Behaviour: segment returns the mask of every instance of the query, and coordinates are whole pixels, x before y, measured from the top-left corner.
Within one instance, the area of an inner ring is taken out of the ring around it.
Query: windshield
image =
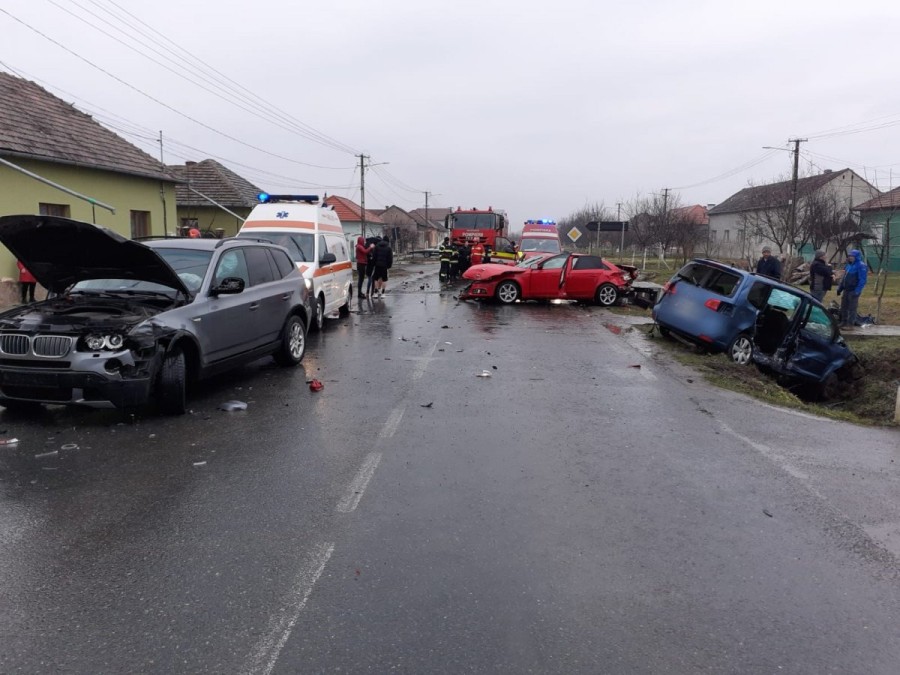
[[[542,252],[557,253],[561,251],[560,245],[558,239],[542,238],[522,238],[520,246],[520,250],[525,251],[535,251]]]
[[[494,230],[500,228],[499,221],[499,214],[493,213],[483,213],[479,214],[463,213],[452,214],[451,223],[452,229],[463,229]]]
[[[153,247],[154,249],[174,270],[190,292],[194,293],[198,291],[204,278],[212,256],[211,251],[189,249]],[[85,292],[96,291],[125,291],[138,293],[143,292],[168,294],[174,297],[176,290],[169,286],[153,282],[135,279],[106,278],[80,281],[73,286],[71,291]]]
[[[265,231],[261,232],[254,229],[238,233],[238,237],[260,239],[282,246],[287,249],[294,263],[308,262],[314,259],[314,235],[310,233],[294,233]]]

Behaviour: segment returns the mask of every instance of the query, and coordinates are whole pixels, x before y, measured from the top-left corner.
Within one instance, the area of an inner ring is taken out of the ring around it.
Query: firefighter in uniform
[[[482,264],[485,251],[483,244],[480,242],[476,242],[471,251],[471,264],[475,265]]]
[[[459,274],[459,252],[456,245],[450,245],[450,256],[449,273],[450,281],[456,281]]]
[[[449,282],[450,276],[451,246],[449,242],[449,238],[445,237],[444,241],[439,248],[440,264],[439,279],[443,282]]]

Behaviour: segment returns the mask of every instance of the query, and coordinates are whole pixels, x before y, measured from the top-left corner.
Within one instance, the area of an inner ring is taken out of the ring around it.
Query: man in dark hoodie
[[[833,281],[833,270],[825,261],[825,251],[821,250],[817,250],[810,267],[810,276],[809,283],[811,295],[821,302],[827,291],[831,289]]]
[[[374,263],[373,279],[375,286],[376,297],[383,298],[386,283],[388,279],[388,269],[392,267],[393,259],[393,253],[387,237],[383,237],[376,245],[373,255],[373,265]]]
[[[368,255],[374,248],[373,244],[368,245],[363,237],[359,235],[355,249],[355,254],[358,276],[358,297],[363,299],[367,297],[363,290],[364,284],[367,277],[367,271]]]

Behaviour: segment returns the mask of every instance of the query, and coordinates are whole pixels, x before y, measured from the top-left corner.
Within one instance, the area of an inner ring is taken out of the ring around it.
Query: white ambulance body
[[[318,330],[322,328],[326,317],[348,316],[353,289],[353,276],[350,252],[346,237],[339,219],[332,207],[320,205],[318,196],[296,195],[270,195],[262,193],[259,204],[253,208],[237,235],[241,237],[264,239],[285,247],[302,273],[314,306],[310,308],[311,329]]]

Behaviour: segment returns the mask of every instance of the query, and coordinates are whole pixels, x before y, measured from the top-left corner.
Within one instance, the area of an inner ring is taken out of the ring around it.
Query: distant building
[[[793,191],[792,180],[745,188],[708,211],[710,241],[721,256],[741,258],[758,256],[763,245],[770,245],[776,253],[782,248],[792,249],[795,242],[784,242],[783,246],[762,233],[766,228],[761,224],[775,220],[787,221]],[[844,206],[848,212],[856,206],[877,196],[880,191],[849,168],[838,171],[826,171],[821,174],[798,179],[796,188],[797,202],[797,218],[801,217],[804,204],[812,195],[826,194]]]
[[[869,265],[876,270],[880,269],[882,256],[887,260],[886,269],[895,272],[900,271],[900,187],[895,189],[857,205],[854,210],[860,215],[860,229],[872,233],[875,239],[863,245],[863,252]]]

